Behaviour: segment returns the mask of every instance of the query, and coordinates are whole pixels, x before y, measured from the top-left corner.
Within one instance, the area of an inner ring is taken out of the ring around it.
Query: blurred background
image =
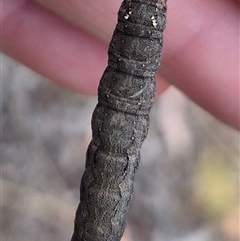
[[[122,240],[129,241],[239,241],[239,133],[219,122],[194,104],[175,88],[171,88],[157,99],[151,114],[149,135],[142,148],[141,161],[135,182],[135,195],[128,218],[126,234]],[[57,86],[23,66],[2,55],[2,97],[1,182],[1,208],[2,216],[1,241],[39,241],[70,240],[72,234],[75,211],[79,201],[79,186],[84,167],[86,150],[91,138],[91,130],[90,121],[97,99],[72,92]]]

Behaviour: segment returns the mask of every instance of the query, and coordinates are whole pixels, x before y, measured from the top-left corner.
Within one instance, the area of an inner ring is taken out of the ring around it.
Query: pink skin
[[[116,22],[116,14],[122,0],[111,1],[107,0],[88,0],[84,1],[74,0],[15,0],[2,0],[2,17],[1,21],[2,31],[2,51],[8,55],[55,82],[67,88],[86,94],[96,94],[97,85],[107,62],[107,47]],[[239,33],[239,0],[190,0],[180,1],[168,0],[168,23],[164,38],[164,46],[161,71],[157,76],[159,95],[170,85],[176,86],[194,101],[222,121],[239,130],[240,129],[239,114],[239,47],[238,43]]]

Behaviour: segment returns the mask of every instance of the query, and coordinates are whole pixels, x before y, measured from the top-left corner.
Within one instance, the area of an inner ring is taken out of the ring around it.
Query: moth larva
[[[86,157],[86,168],[82,178],[80,190],[80,203],[76,213],[74,233],[71,241],[119,241],[123,234],[125,226],[127,212],[133,196],[133,181],[140,157],[140,148],[147,135],[149,123],[149,113],[155,99],[155,76],[160,63],[162,48],[162,39],[163,31],[166,25],[166,0],[124,0],[118,13],[118,22],[109,46],[109,58],[108,65],[101,79],[98,91],[98,102],[92,117],[92,140],[89,145]]]

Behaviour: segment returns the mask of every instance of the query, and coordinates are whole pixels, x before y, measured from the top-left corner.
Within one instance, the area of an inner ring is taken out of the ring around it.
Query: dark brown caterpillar
[[[140,157],[140,148],[147,135],[149,123],[149,113],[155,99],[155,76],[160,63],[162,48],[162,37],[166,22],[166,0],[124,0],[118,14],[118,22],[109,47],[109,58],[108,65],[101,79],[98,91],[98,102],[92,117],[92,126],[93,136],[87,152],[86,163],[86,168],[82,178],[80,192],[80,203],[76,213],[74,234],[71,241],[119,241],[123,234],[125,226],[127,212],[133,196],[133,181]]]

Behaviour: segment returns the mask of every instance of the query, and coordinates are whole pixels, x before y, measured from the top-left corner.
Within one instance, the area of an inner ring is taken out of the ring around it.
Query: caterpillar
[[[71,241],[120,241],[124,231],[126,220],[126,215],[133,198],[133,182],[140,158],[140,152],[141,146],[147,135],[149,126],[149,113],[155,99],[155,76],[160,64],[160,60],[162,52],[162,38],[166,23],[166,0],[124,0],[118,13],[118,21],[109,46],[108,54],[109,58],[108,65],[103,74],[98,89],[98,103],[94,110],[91,123],[92,129],[92,139],[87,149],[85,169],[81,182],[80,191],[80,203],[76,212],[74,231]]]

